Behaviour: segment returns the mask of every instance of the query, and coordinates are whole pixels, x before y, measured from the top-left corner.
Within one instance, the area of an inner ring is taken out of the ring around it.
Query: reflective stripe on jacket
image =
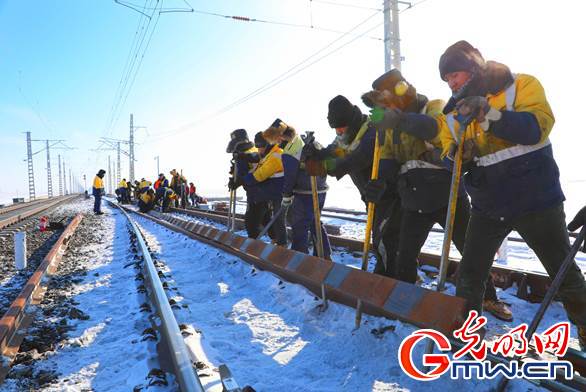
[[[495,94],[487,94],[486,97],[491,107],[502,112],[502,118],[491,125],[488,131],[483,130],[478,121],[473,121],[465,131],[465,139],[474,141],[478,154],[465,176],[465,187],[471,198],[472,208],[495,219],[506,220],[527,213],[542,210],[565,200],[559,181],[559,171],[553,156],[552,146],[548,138],[555,120],[540,83],[534,76],[518,74],[511,85]],[[522,114],[536,122],[539,130],[539,140],[531,145],[517,144],[496,136],[492,131],[496,125],[502,130],[522,133],[525,129],[519,129],[520,121],[514,122]],[[455,112],[438,119],[443,151],[445,157],[459,134],[459,123],[453,119]],[[512,123],[516,128],[510,128]]]
[[[288,143],[283,150],[282,159],[284,174],[283,194],[287,195],[292,194],[312,194],[310,177],[306,172],[304,168],[304,164],[300,161],[304,143],[299,135],[295,135],[292,141]],[[326,176],[317,178],[317,193],[323,193],[327,192],[328,188],[326,181]]]

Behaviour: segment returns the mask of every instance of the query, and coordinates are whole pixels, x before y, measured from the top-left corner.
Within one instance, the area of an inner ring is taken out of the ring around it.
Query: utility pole
[[[28,172],[29,194],[29,200],[35,200],[35,192],[34,175],[32,153],[31,132],[26,132],[27,144],[27,156]]]
[[[157,162],[157,177],[160,173],[159,164],[159,157],[158,155],[154,158]]]
[[[73,184],[72,177],[71,168],[69,168],[69,181],[70,187],[69,185],[70,192],[73,192]]]
[[[133,182],[135,179],[135,168],[134,164],[135,160],[135,130],[142,128],[147,128],[144,126],[134,126],[133,118],[133,114],[131,112],[130,117],[130,131],[128,145],[129,143],[129,154],[128,152],[129,160],[129,181]]]
[[[59,184],[59,196],[63,196],[63,188],[62,179],[61,158],[60,154],[58,154],[58,166]]]
[[[117,187],[121,179],[121,170],[120,153],[121,151],[120,146],[120,142],[117,142],[117,162],[116,181],[115,186]]]
[[[111,158],[109,154],[108,157],[108,193],[112,194],[112,181],[111,164]]]
[[[63,176],[64,192],[66,196],[68,193],[67,183],[66,178],[66,171],[65,158],[63,161]]]
[[[406,4],[411,6],[411,3],[395,0],[384,0],[383,4],[384,20],[384,39],[385,73],[394,68],[400,70],[401,70],[401,63],[402,59],[400,49],[399,9],[399,3]]]
[[[113,174],[111,169],[113,168],[116,172],[116,176],[112,175],[112,189],[115,189],[117,185],[121,179],[121,154],[128,156],[130,156],[129,152],[128,152],[121,148],[121,144],[129,144],[128,140],[115,139],[103,137],[99,139],[100,145],[93,151],[116,151],[116,160],[112,166],[110,166],[110,155],[109,158],[109,165],[108,172]],[[135,129],[139,127],[134,127]]]
[[[132,182],[134,181],[134,134],[133,119],[133,115],[131,112],[130,117],[130,124],[129,145],[129,181]]]
[[[52,148],[65,150],[69,150],[74,149],[64,144],[64,140],[37,139],[30,139],[31,142],[44,142],[45,146],[44,148],[31,154],[34,155],[46,150],[46,156],[47,164],[46,168],[47,172],[47,191],[48,197],[53,197],[52,174],[51,170],[50,149]]]
[[[50,153],[49,140],[46,140],[46,146],[47,166],[47,171],[48,191],[48,196],[49,198],[53,197],[52,180],[51,170]]]

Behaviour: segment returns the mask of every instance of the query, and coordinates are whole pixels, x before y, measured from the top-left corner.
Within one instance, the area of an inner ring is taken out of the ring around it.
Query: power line
[[[198,10],[194,10],[195,13],[219,17],[226,19],[230,19],[242,22],[252,22],[279,25],[290,27],[310,29],[312,30],[328,32],[340,34],[345,34],[345,31],[338,30],[315,26],[311,23],[310,25],[270,20],[247,17],[243,16],[227,15],[214,12]],[[368,38],[382,41],[380,37],[369,36]]]
[[[247,95],[221,109],[214,116],[220,115],[249,100],[289,78],[288,74],[292,73],[297,74],[295,70],[335,44],[336,43],[341,40],[347,35],[360,27],[374,17],[380,13],[377,11],[366,18],[345,33],[340,37],[334,40],[291,68],[283,73]],[[362,34],[354,38],[351,42],[366,34],[362,32]],[[321,59],[327,57],[327,56],[319,58]],[[301,69],[307,68],[306,66]],[[310,64],[316,64],[314,62]]]
[[[152,29],[144,50],[143,51],[141,56],[137,67],[132,79],[130,86],[127,90],[126,94],[122,103],[116,119],[114,124],[116,124],[122,112],[122,109],[124,106],[135,82],[137,76],[143,62],[144,58],[152,39],[160,18],[161,12],[159,12],[155,21],[155,23]]]
[[[156,7],[148,17],[148,21],[144,27],[144,21],[140,36],[135,47],[135,50],[132,56],[132,60],[127,72],[124,76],[124,81],[121,88],[115,105],[114,110],[111,114],[112,115],[109,126],[110,129],[114,127],[119,117],[119,113],[123,110],[123,100],[126,92],[130,93],[130,88],[128,88],[128,83],[131,78],[135,78],[140,67],[136,67],[140,52],[142,51],[142,55],[141,60],[144,56],[145,50],[143,50],[143,45],[150,28],[153,17],[156,11]],[[152,3],[153,0],[149,0],[149,4]],[[158,6],[160,0],[156,0]],[[146,21],[147,19],[142,18]]]
[[[311,60],[335,44],[353,31],[354,31],[380,13],[377,11],[356,25],[345,33],[300,62],[247,95],[221,109],[214,114],[207,117],[182,126],[180,128],[163,133],[152,139],[148,142],[159,140],[178,133],[183,132],[193,125],[204,122],[221,115],[234,108],[263,93],[318,62],[334,53],[365,35],[382,25],[381,22],[375,26],[356,36],[353,36],[351,40],[312,61]]]
[[[129,67],[133,58],[132,54],[133,54],[137,43],[139,42],[139,31],[141,31],[141,26],[144,30],[143,22],[149,16],[140,11],[141,15],[139,19],[135,32],[134,38],[129,51],[127,57],[120,80],[118,86],[114,95],[114,99],[112,103],[111,110],[108,122],[106,125],[106,129],[108,129],[111,122],[115,107],[117,103],[116,98],[121,94],[123,83],[124,85],[126,76],[129,71]],[[144,8],[148,4],[146,2],[150,0],[145,0]]]
[[[147,10],[152,10],[155,8],[149,7],[142,7],[139,5],[128,1],[118,0],[113,0],[118,4],[134,10],[140,13],[142,13]],[[189,8],[162,8],[161,13],[182,12],[194,12],[194,10],[188,2],[187,0],[182,0],[183,2]],[[140,9],[138,8],[142,8],[142,12]]]

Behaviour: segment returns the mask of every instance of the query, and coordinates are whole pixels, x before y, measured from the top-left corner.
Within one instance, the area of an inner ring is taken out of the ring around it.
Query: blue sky
[[[57,190],[56,155],[61,153],[77,175],[87,174],[90,179],[100,167],[107,167],[108,151],[95,152],[100,137],[128,138],[128,115],[134,112],[135,124],[148,127],[137,131],[136,176],[155,176],[155,156],[160,155],[161,170],[180,169],[198,184],[205,195],[225,192],[229,156],[224,152],[230,130],[245,127],[251,135],[265,128],[278,116],[302,131],[313,130],[324,143],[331,140],[333,133],[326,121],[327,101],[339,93],[358,103],[359,97],[384,70],[382,41],[362,37],[251,100],[215,116],[224,107],[250,93],[340,36],[335,33],[263,23],[248,23],[195,13],[162,13],[135,82],[117,122],[110,130],[107,126],[115,96],[141,15],[110,0],[0,0],[0,163],[4,169],[0,186],[0,200],[27,193],[24,131],[30,130],[35,138],[65,139],[76,151],[52,151],[54,186]],[[438,76],[437,61],[444,49],[456,40],[467,39],[481,50],[485,58],[507,63],[514,71],[533,74],[543,82],[556,119],[552,142],[572,206],[582,203],[586,192],[583,151],[586,139],[582,117],[585,59],[579,48],[586,33],[582,19],[586,7],[581,2],[503,1],[428,0],[400,14],[404,76],[429,98],[448,98],[450,92]],[[375,11],[299,0],[220,0],[189,2],[197,10],[299,24],[346,31],[371,15]],[[43,152],[34,157],[37,194],[46,193],[45,156]],[[367,35],[382,37],[382,12],[370,19],[355,31],[356,35],[374,27]],[[351,186],[343,180],[328,197],[340,205]],[[379,8],[382,1],[348,0],[340,2]],[[164,8],[184,6],[180,0],[163,0]],[[122,172],[127,177],[127,159],[123,159]],[[346,36],[330,48],[349,40]],[[36,142],[34,152],[43,146]]]

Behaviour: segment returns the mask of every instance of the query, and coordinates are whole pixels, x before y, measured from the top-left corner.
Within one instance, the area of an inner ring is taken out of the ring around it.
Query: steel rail
[[[350,216],[343,216],[330,214],[326,213],[322,213],[321,216],[324,217],[338,219],[347,221],[352,222],[362,223],[366,223],[366,219],[358,217]],[[323,211],[349,215],[361,216],[365,215],[365,213],[353,210],[349,210],[338,208],[324,208]],[[223,211],[201,210],[195,208],[187,208],[186,210],[192,210],[204,212],[221,215],[225,213]],[[507,240],[512,242],[525,243],[525,241],[521,238],[514,237],[508,236]],[[429,231],[436,233],[444,233],[444,230],[440,228],[433,228]],[[568,232],[569,237],[573,238],[577,238],[577,233]],[[243,214],[237,214],[237,217],[243,218]],[[180,209],[175,212],[180,212],[185,210]]]
[[[32,304],[38,304],[44,295],[51,275],[55,272],[72,236],[82,220],[82,216],[80,213],[71,221],[59,238],[45,257],[34,273],[27,282],[19,295],[13,302],[9,308],[0,320],[0,383],[3,381],[9,370],[10,364],[16,355],[20,345],[24,336],[18,332],[26,328],[32,321],[34,315],[27,312],[27,307]]]
[[[52,199],[46,199],[42,200],[35,200],[27,202],[14,204],[4,207],[0,208],[0,215],[4,214],[8,212],[35,205],[46,202]]]
[[[181,391],[186,392],[203,392],[204,389],[200,380],[191,361],[178,324],[176,320],[153,261],[145,241],[139,228],[124,208],[110,201],[111,205],[118,207],[127,219],[132,229],[135,234],[140,248],[140,252],[144,259],[143,268],[145,277],[145,281],[151,288],[151,297],[161,321],[159,328],[167,346],[177,382]]]
[[[524,270],[519,270],[503,265],[493,264],[491,272],[496,286],[504,289],[508,289],[517,283],[517,296],[522,299],[532,302],[540,302],[552,281],[547,274],[539,272]],[[219,223],[225,224],[226,218],[224,213],[219,211],[203,211],[196,209],[171,209],[172,212],[181,213],[200,218],[210,219]],[[343,247],[351,251],[362,251],[363,242],[355,239],[330,234],[328,235],[331,245]],[[426,265],[439,269],[440,261],[439,255],[421,252],[418,257],[419,265]],[[457,270],[459,264],[459,260],[455,258],[450,258],[450,263],[448,267],[448,276],[452,277]],[[236,228],[244,228],[244,220],[239,216],[236,220]]]
[[[10,215],[10,216],[0,219],[0,230],[8,226],[23,220],[40,213],[48,209],[70,200],[79,196],[77,195],[70,195],[65,197],[48,199],[44,201],[34,205],[29,205],[10,211],[13,214],[5,213]]]
[[[465,304],[463,299],[430,290],[389,278],[367,272],[327,260],[231,233],[217,229],[211,226],[181,219],[165,214],[145,214],[131,209],[127,210],[179,233],[234,255],[259,269],[268,271],[290,282],[300,284],[317,296],[326,295],[328,299],[354,308],[360,305],[364,313],[400,320],[425,328],[432,328],[449,333],[461,326]]]
[[[267,264],[259,263],[259,258],[268,253],[264,250],[257,249],[251,253],[241,251],[242,247],[236,247],[228,245],[229,239],[224,240],[225,236],[219,230],[215,229],[205,230],[198,224],[163,214],[156,213],[156,216],[141,213],[131,210],[133,212],[144,218],[151,220],[158,224],[197,240],[213,246],[235,255],[252,264],[260,268],[265,269],[295,283],[300,283],[315,294],[319,294],[316,289],[308,286],[307,282],[291,279],[291,275],[283,274],[270,268],[266,268]],[[586,383],[583,377],[576,376],[571,380],[544,380],[537,384],[555,391],[569,391],[580,390]],[[577,350],[569,348],[566,356],[560,359],[569,361],[574,365],[574,369],[579,371],[582,375],[586,370],[586,356]],[[488,359],[494,363],[501,363],[507,360],[503,357],[493,356],[489,355]],[[377,316],[389,316],[378,312],[372,312],[373,308],[371,306],[368,312]],[[351,306],[354,305],[334,298],[335,301]],[[358,281],[354,281],[354,285],[358,284]],[[256,247],[251,244],[248,248],[250,251],[250,246]],[[579,389],[574,389],[577,384]],[[257,257],[255,254],[261,254]]]

